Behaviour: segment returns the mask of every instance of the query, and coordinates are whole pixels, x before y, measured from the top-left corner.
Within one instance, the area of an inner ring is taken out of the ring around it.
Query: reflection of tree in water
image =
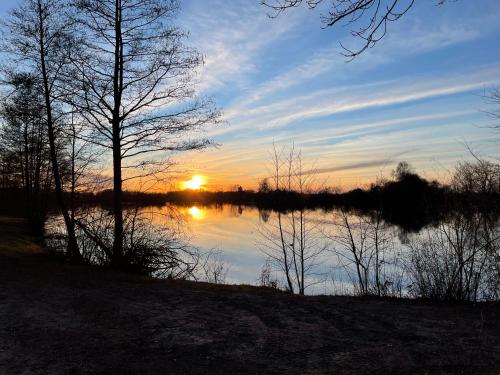
[[[260,211],[260,217],[264,216],[267,220],[261,220],[259,247],[269,258],[274,269],[278,270],[284,281],[285,290],[301,293],[315,280],[320,270],[318,262],[328,260],[325,246],[336,260],[334,285],[355,294],[387,296],[409,296],[445,300],[475,301],[480,300],[498,300],[500,296],[500,229],[498,215],[495,210],[485,211],[473,206],[467,208],[460,206],[449,210],[445,219],[436,225],[428,226],[421,232],[414,233],[385,222],[380,211],[375,210],[369,213],[343,210],[335,211],[331,220],[320,219],[311,211],[279,212],[266,216],[270,212]],[[307,277],[301,277],[303,268]],[[269,279],[269,271],[266,267],[266,275]]]
[[[271,214],[270,210],[263,209],[259,209],[259,216],[261,220],[265,223],[267,223],[269,221],[270,215]]]
[[[230,211],[232,216],[237,217],[242,215],[244,210],[244,209],[242,205],[230,205]]]
[[[150,210],[142,208],[126,209],[124,219],[124,254],[128,271],[168,278],[191,278],[200,262],[201,257],[199,251],[188,244],[184,231],[183,218],[181,213],[173,206],[167,206],[166,211]],[[113,217],[105,210],[92,207],[79,209],[75,218],[77,225],[77,238],[85,261],[89,263],[104,266],[111,265],[113,237]],[[64,248],[65,237],[56,235],[62,229],[60,221],[54,218],[48,228],[50,235],[49,245],[58,249]]]
[[[380,296],[385,295],[398,296],[402,295],[402,280],[400,260],[396,255],[394,230],[384,222],[381,211],[374,211],[367,215],[339,210],[333,214],[332,225],[325,228],[325,232],[330,241],[328,247],[331,252],[337,256],[338,267],[343,268],[350,280],[356,294],[363,295],[368,295],[372,294]]]
[[[325,250],[324,239],[319,228],[316,224],[312,224],[305,209],[288,213],[277,213],[262,221],[266,224],[259,227],[260,240],[258,242],[259,248],[266,254],[271,265],[282,273],[285,280],[285,289],[293,293],[304,294],[307,288],[319,282],[323,274],[320,270],[319,257]]]

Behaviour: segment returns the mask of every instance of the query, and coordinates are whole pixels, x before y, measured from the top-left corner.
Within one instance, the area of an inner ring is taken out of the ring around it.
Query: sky
[[[305,8],[294,9],[275,18],[268,17],[269,11],[256,0],[184,0],[176,23],[190,32],[189,44],[197,48],[205,57],[205,63],[196,76],[199,95],[211,96],[223,113],[224,122],[207,130],[206,135],[220,146],[199,152],[191,152],[175,156],[181,180],[197,174],[205,177],[207,189],[230,189],[235,185],[256,189],[259,180],[266,176],[273,142],[280,147],[294,144],[301,152],[306,164],[317,170],[322,185],[339,186],[345,189],[367,185],[381,175],[388,176],[399,160],[406,160],[424,177],[446,181],[458,161],[470,159],[465,143],[483,157],[494,158],[498,156],[500,135],[490,128],[496,122],[484,112],[495,109],[484,97],[494,88],[500,86],[500,4],[498,0],[452,1],[438,7],[435,0],[420,0],[398,23],[390,23],[387,37],[351,63],[343,56],[339,41],[351,48],[357,43],[343,26],[323,29],[319,18],[325,7],[311,11]],[[17,2],[13,0],[1,0],[0,15]]]

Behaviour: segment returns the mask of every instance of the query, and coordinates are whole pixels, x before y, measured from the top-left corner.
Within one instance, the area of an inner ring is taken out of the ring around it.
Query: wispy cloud
[[[473,91],[474,90],[485,88],[489,85],[499,83],[500,77],[497,81],[486,80],[475,82],[470,82],[459,84],[451,84],[434,87],[422,88],[412,88],[406,89],[401,87],[393,88],[382,93],[376,94],[368,98],[364,95],[361,97],[352,97],[347,99],[339,100],[332,99],[334,103],[329,104],[329,101],[324,100],[317,105],[296,110],[290,110],[287,115],[276,118],[268,122],[267,126],[273,127],[284,126],[294,121],[303,120],[331,115],[339,113],[356,111],[370,108],[395,105],[442,96]]]
[[[338,165],[326,167],[316,168],[310,170],[305,172],[305,174],[329,174],[337,172],[352,171],[360,169],[373,168],[375,167],[380,168],[385,168],[390,164],[398,161],[401,157],[416,150],[407,150],[405,151],[397,152],[396,154],[378,159],[374,159],[360,162]]]
[[[235,0],[230,2],[217,0],[208,2],[197,2],[192,4],[193,8],[183,19],[183,25],[192,32],[191,42],[205,55],[205,65],[199,70],[200,92],[212,92],[226,88],[230,85],[236,85],[240,90],[250,83],[250,76],[259,72],[259,55],[270,45],[289,33],[300,21],[300,14],[295,15],[287,19],[273,20],[269,19],[258,2],[251,3],[247,1]]]
[[[500,65],[492,67],[485,67],[473,72],[468,71],[456,72],[447,76],[441,74],[438,78],[434,75],[416,77],[412,76],[401,78],[397,81],[384,81],[317,91],[306,95],[301,95],[288,99],[246,109],[239,108],[235,109],[230,108],[226,113],[231,126],[214,131],[214,135],[240,131],[244,129],[266,129],[283,127],[295,122],[330,116],[337,114],[397,105],[435,98],[487,89],[500,83]]]
[[[457,44],[474,40],[497,27],[500,19],[499,15],[492,15],[487,18],[473,19],[466,24],[456,23],[444,23],[431,28],[423,24],[416,19],[411,26],[393,32],[383,43],[379,48],[370,50],[348,64],[341,54],[342,50],[337,42],[329,42],[303,61],[286,71],[259,85],[253,90],[235,102],[237,108],[268,99],[272,95],[313,80],[328,73],[330,80],[333,76],[341,77],[362,71],[373,69],[382,64],[394,61],[404,56],[409,56],[440,49]],[[412,41],[411,48],[408,48],[408,40]]]

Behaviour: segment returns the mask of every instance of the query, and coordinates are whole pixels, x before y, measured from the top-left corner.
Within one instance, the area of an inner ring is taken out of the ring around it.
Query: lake
[[[227,267],[226,283],[259,285],[261,274],[266,265],[270,265],[272,278],[277,279],[282,287],[287,287],[283,283],[283,271],[276,261],[269,262],[270,257],[278,257],[282,255],[281,231],[288,240],[294,237],[300,238],[300,230],[293,236],[292,212],[281,214],[268,210],[262,210],[252,207],[225,204],[217,206],[194,205],[190,206],[176,206],[170,205],[161,209],[149,208],[143,210],[153,217],[157,226],[164,226],[166,221],[170,220],[172,208],[182,217],[185,237],[188,242],[204,252],[215,251]],[[339,227],[337,222],[339,211],[305,210],[303,214],[303,234],[306,276],[306,294],[349,294],[353,293],[352,265],[343,252],[350,252],[338,244]],[[384,244],[385,257],[394,258],[403,248],[398,235],[401,231],[396,225],[382,224],[385,233],[390,233],[390,250],[388,242]],[[363,216],[350,213],[348,218],[353,221],[354,232],[360,230],[360,220],[368,220]],[[295,228],[300,226],[299,213],[297,213]],[[278,216],[281,216],[282,230],[279,229]],[[386,262],[385,271],[394,266]],[[363,233],[353,234],[359,238]],[[368,252],[370,248],[362,250]]]
[[[145,224],[131,231],[143,242],[134,241],[134,246],[144,248],[153,244],[156,249],[171,248],[171,254],[188,254],[188,258],[181,255],[175,260],[156,257],[153,262],[163,272],[151,271],[163,277],[178,277],[181,273],[171,273],[164,263],[175,269],[176,260],[197,265],[189,277],[202,281],[271,286],[306,294],[374,294],[396,296],[422,296],[470,300],[485,299],[498,299],[500,292],[500,234],[497,215],[475,212],[449,212],[441,222],[428,224],[417,231],[412,232],[390,223],[378,212],[345,211],[340,209],[326,210],[301,210],[282,212],[228,204],[207,206],[201,205],[179,206],[168,204],[162,207],[149,207],[126,211],[126,229],[141,218]],[[94,233],[104,233],[103,238],[112,244],[112,216],[105,210],[94,207],[82,214],[89,228],[97,222],[101,229],[94,229]],[[82,249],[89,252],[89,261],[104,264],[107,258],[87,241],[82,241]],[[52,216],[47,225],[47,232],[54,234],[62,228]]]

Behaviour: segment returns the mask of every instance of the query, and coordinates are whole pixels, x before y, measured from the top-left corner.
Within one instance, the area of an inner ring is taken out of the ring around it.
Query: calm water
[[[216,253],[217,265],[223,264],[225,278],[219,281],[232,284],[261,285],[263,273],[280,288],[286,288],[291,282],[296,293],[300,287],[300,280],[304,280],[306,294],[352,294],[361,290],[363,282],[367,285],[366,293],[378,293],[397,296],[447,292],[450,280],[460,293],[465,289],[471,293],[459,298],[471,300],[500,298],[500,271],[497,259],[500,255],[500,233],[497,215],[490,216],[479,213],[450,213],[445,222],[429,225],[417,233],[408,233],[397,226],[384,222],[381,216],[374,213],[346,213],[339,211],[310,210],[282,213],[226,204],[221,206],[194,205],[189,207],[170,205],[159,208],[142,208],[137,212],[130,209],[126,214],[126,223],[130,221],[132,211],[146,223],[145,228],[154,228],[154,232],[144,229],[143,238],[174,238],[197,249],[196,254]],[[108,244],[112,243],[112,218],[107,211],[97,208],[88,208],[82,215],[89,224],[96,223],[106,230]],[[54,217],[46,223],[49,234],[60,232],[63,227]],[[195,275],[197,279],[213,282],[204,273]],[[289,271],[286,279],[286,266]]]
[[[227,283],[240,283],[255,284],[267,257],[259,248],[260,235],[258,230],[265,224],[256,208],[245,208],[229,205],[224,205],[220,207],[211,207],[195,206],[180,209],[186,219],[186,230],[191,244],[205,251],[213,250],[220,251],[223,259],[228,265]]]
[[[236,206],[228,204],[216,207],[196,205],[189,207],[176,207],[184,220],[185,231],[189,242],[203,251],[218,250],[228,269],[226,282],[238,284],[257,284],[264,265],[268,263],[269,255],[280,255],[280,233],[278,223],[278,213],[271,211],[260,211],[256,208]],[[341,235],[342,229],[337,226],[338,222],[337,211],[327,212],[320,210],[304,212],[304,223],[305,231],[304,238],[306,242],[305,249],[310,256],[305,263],[308,269],[306,293],[310,294],[335,293],[352,293],[352,278],[354,270],[348,259],[341,256],[345,250],[335,242],[335,237]],[[383,229],[391,235],[391,248],[387,250],[393,255],[402,251],[403,247],[398,236],[400,231],[396,226],[386,225]],[[292,235],[292,223],[291,214],[281,214],[282,228],[289,239]],[[284,275],[279,265],[271,261],[272,276],[284,287]],[[361,216],[350,215],[354,228]],[[297,216],[296,225],[298,233],[299,223]],[[164,213],[165,209],[159,211]]]

